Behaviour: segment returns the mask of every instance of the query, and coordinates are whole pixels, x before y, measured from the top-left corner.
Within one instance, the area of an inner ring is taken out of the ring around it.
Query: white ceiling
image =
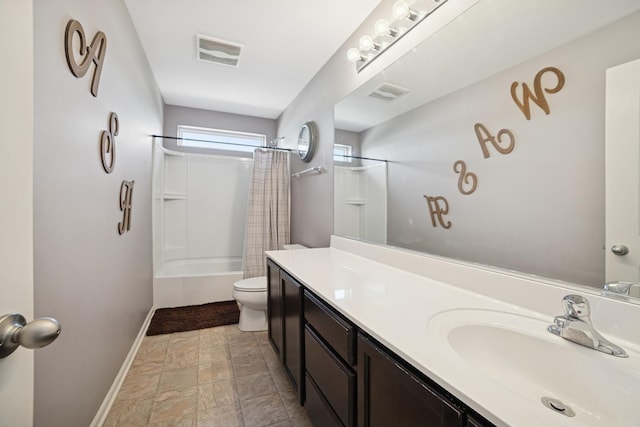
[[[379,0],[124,0],[166,104],[177,105],[275,119],[290,103],[335,52],[380,2]],[[196,33],[244,46],[238,68],[203,62],[196,59]]]

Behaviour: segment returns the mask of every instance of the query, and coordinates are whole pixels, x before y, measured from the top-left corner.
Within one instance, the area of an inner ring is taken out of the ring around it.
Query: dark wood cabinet
[[[358,352],[358,427],[395,426],[466,427],[466,415],[463,409],[454,404],[404,367],[384,349],[359,333],[357,342]]]
[[[284,346],[284,353],[283,364],[286,371],[298,394],[298,399],[300,403],[304,403],[304,360],[303,351],[304,347],[303,342],[303,317],[302,286],[286,272],[280,271],[280,278],[283,298]]]
[[[270,342],[281,362],[284,360],[283,343],[284,343],[283,324],[283,300],[282,289],[280,279],[280,267],[268,258],[267,261],[267,278],[268,282],[267,291],[268,295],[267,308],[268,330],[268,337]]]
[[[480,421],[480,417],[476,419],[474,416],[468,414],[467,419],[466,427],[481,427],[490,426],[491,424],[485,421]]]
[[[307,388],[317,395],[308,397],[314,400],[313,405],[316,409],[309,416],[314,425],[319,427],[336,420],[340,426],[354,426],[356,417],[355,397],[356,393],[356,374],[352,367],[355,362],[355,326],[340,316],[332,308],[305,289],[304,294],[304,306],[305,328],[304,333],[305,355],[305,364],[307,380]]]
[[[309,418],[315,427],[343,427],[343,425],[324,397],[318,386],[308,374],[305,377],[306,384],[305,388],[306,396],[305,409]]]
[[[268,280],[267,295],[268,338],[271,344],[283,365],[285,371],[297,392],[297,396],[300,403],[304,403],[304,364],[303,321],[303,286],[271,260],[267,259],[267,275]]]
[[[268,258],[268,337],[283,366],[284,370],[297,390],[299,402],[305,406],[309,418],[316,427],[387,427],[423,426],[430,427],[485,427],[493,425],[381,344],[361,330],[324,300],[312,292]]]
[[[355,365],[356,360],[355,345],[355,326],[348,321],[342,318],[330,307],[308,291],[304,291],[304,315],[306,323],[312,326],[317,333],[345,363],[351,366]]]
[[[312,329],[308,324],[305,328],[305,342],[306,358],[305,363],[307,375],[311,377],[322,395],[329,409],[335,413],[344,426],[355,426],[355,408],[356,374],[352,369],[345,365]]]

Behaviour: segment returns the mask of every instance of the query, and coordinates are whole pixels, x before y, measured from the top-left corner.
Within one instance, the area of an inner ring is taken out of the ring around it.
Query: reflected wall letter
[[[513,151],[515,147],[515,138],[512,132],[507,129],[502,129],[498,132],[497,137],[491,134],[484,125],[480,123],[475,123],[474,129],[482,150],[484,158],[489,158],[490,156],[489,150],[487,147],[487,142],[490,142],[497,151],[502,154],[507,154]],[[508,144],[504,147],[501,146],[502,140],[504,135],[508,135],[509,139]]]
[[[518,97],[516,91],[519,85],[518,81],[511,84],[511,95],[514,101],[523,113],[527,120],[531,120],[530,99],[543,110],[547,116],[550,114],[550,109],[544,93],[546,92],[551,94],[559,92],[563,88],[565,80],[564,74],[558,69],[554,67],[546,67],[538,72],[534,79],[534,95],[526,83],[522,83],[522,102]],[[542,88],[542,78],[547,73],[555,74],[557,81],[556,85],[552,88]]]
[[[458,181],[458,189],[461,194],[466,195],[472,194],[476,190],[478,182],[476,174],[471,172],[467,172],[466,168],[466,164],[463,160],[459,160],[454,163],[453,168],[455,172],[460,174]],[[472,186],[467,190],[463,189],[465,184]]]
[[[430,213],[432,224],[434,228],[438,226],[438,224],[445,229],[449,229],[453,224],[449,221],[445,222],[444,217],[449,211],[449,207],[448,202],[445,197],[439,196],[430,196],[424,195],[423,197],[426,199]]]

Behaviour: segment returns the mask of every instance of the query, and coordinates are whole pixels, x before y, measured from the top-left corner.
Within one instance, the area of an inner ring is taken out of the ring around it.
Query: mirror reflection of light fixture
[[[408,3],[404,0],[399,0],[393,5],[392,10],[393,17],[398,20],[403,19],[408,19],[414,22],[418,17],[418,13],[414,11],[410,8]]]
[[[374,26],[375,32],[378,36],[386,36],[395,37],[399,32],[394,28],[392,28],[387,20],[382,18],[377,20]]]
[[[367,52],[373,50],[378,51],[376,50],[380,50],[382,46],[378,43],[375,42],[371,36],[365,35],[360,38],[359,43],[360,50],[363,52]]]
[[[360,61],[364,62],[366,59],[361,53],[359,49],[355,48],[350,48],[347,52],[347,59],[352,62],[356,62]]]
[[[398,0],[393,4],[392,11],[393,21],[391,22],[383,18],[377,20],[374,26],[375,36],[364,35],[359,40],[359,48],[348,48],[347,55],[348,60],[355,63],[357,72],[359,72],[367,65],[383,52],[399,40],[413,28],[433,13],[441,6],[445,4],[449,0],[437,0],[426,2],[434,5],[429,11],[417,11],[412,9],[408,1],[404,0]]]

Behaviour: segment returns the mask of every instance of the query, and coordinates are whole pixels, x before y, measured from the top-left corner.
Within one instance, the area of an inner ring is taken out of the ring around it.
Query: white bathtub
[[[202,304],[211,302],[232,300],[233,283],[243,278],[240,258],[213,258],[209,259],[185,260],[174,260],[166,262],[159,266],[154,275],[154,288],[153,299],[155,308],[173,307]]]

